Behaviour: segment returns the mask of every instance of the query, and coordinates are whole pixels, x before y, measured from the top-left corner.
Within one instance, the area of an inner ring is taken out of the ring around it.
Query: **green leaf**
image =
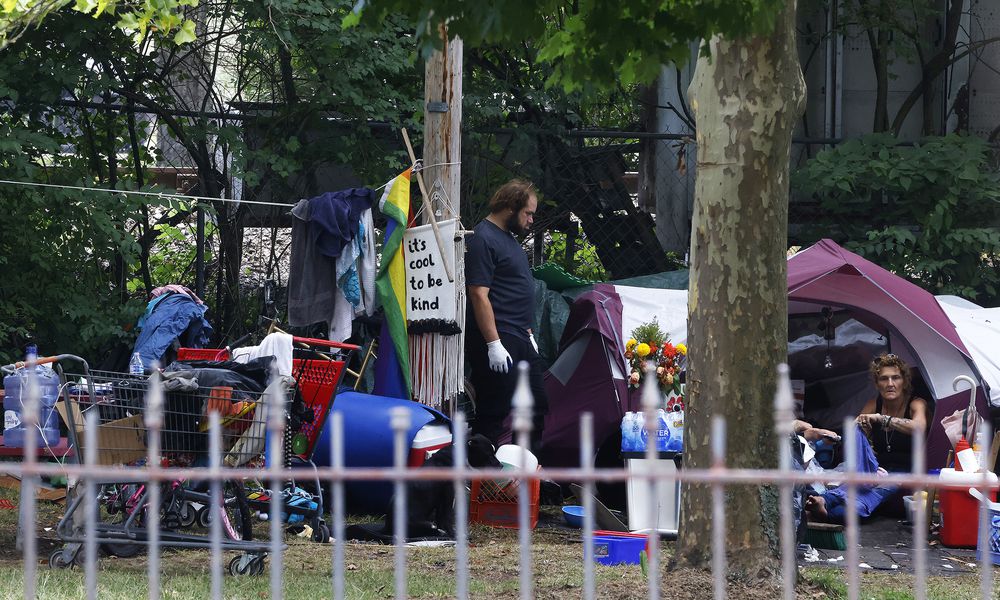
[[[192,42],[196,39],[195,24],[193,20],[187,19],[182,25],[175,35],[173,40],[176,44],[181,45]]]

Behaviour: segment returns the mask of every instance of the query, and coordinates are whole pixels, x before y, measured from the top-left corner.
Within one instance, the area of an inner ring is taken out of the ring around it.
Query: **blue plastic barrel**
[[[390,427],[390,413],[393,408],[400,407],[407,409],[411,415],[411,425],[406,434],[406,447],[410,448],[418,431],[426,425],[434,422],[450,424],[450,420],[444,415],[428,407],[413,401],[361,393],[352,391],[338,393],[332,404],[332,410],[342,412],[344,427],[344,458],[346,467],[392,467],[394,450],[393,433]],[[388,481],[349,481],[345,486],[348,506],[353,510],[373,514],[384,513],[388,510],[393,491],[393,482]],[[314,451],[313,460],[317,466],[329,466],[332,440],[332,419],[328,419],[319,437]]]

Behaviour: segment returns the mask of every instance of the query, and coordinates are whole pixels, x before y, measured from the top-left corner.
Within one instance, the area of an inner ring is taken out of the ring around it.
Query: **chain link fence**
[[[615,131],[582,130],[558,132],[521,128],[469,132],[463,145],[463,218],[472,223],[486,216],[486,202],[494,189],[513,176],[532,181],[539,191],[540,205],[532,233],[524,242],[534,266],[553,261],[572,274],[591,280],[619,279],[676,269],[683,261],[687,244],[693,173],[687,168],[693,155],[691,140],[682,135]]]

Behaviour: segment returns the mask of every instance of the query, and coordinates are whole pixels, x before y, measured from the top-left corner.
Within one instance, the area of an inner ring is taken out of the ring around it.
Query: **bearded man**
[[[476,416],[471,426],[473,433],[482,433],[498,446],[512,440],[510,408],[517,377],[516,365],[521,361],[529,363],[530,383],[534,401],[532,450],[537,452],[548,404],[542,379],[545,367],[532,333],[535,287],[526,254],[516,236],[525,236],[531,227],[538,202],[531,183],[514,178],[499,188],[489,202],[490,214],[475,227],[473,236],[468,239],[465,269],[469,313],[466,322],[466,353],[470,368],[470,379],[476,394]]]

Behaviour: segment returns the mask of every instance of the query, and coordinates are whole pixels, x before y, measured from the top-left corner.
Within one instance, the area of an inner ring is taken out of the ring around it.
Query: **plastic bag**
[[[984,423],[983,419],[974,408],[958,410],[942,419],[941,423],[950,442],[953,449],[956,445],[962,436],[971,444],[974,439],[977,432]]]

